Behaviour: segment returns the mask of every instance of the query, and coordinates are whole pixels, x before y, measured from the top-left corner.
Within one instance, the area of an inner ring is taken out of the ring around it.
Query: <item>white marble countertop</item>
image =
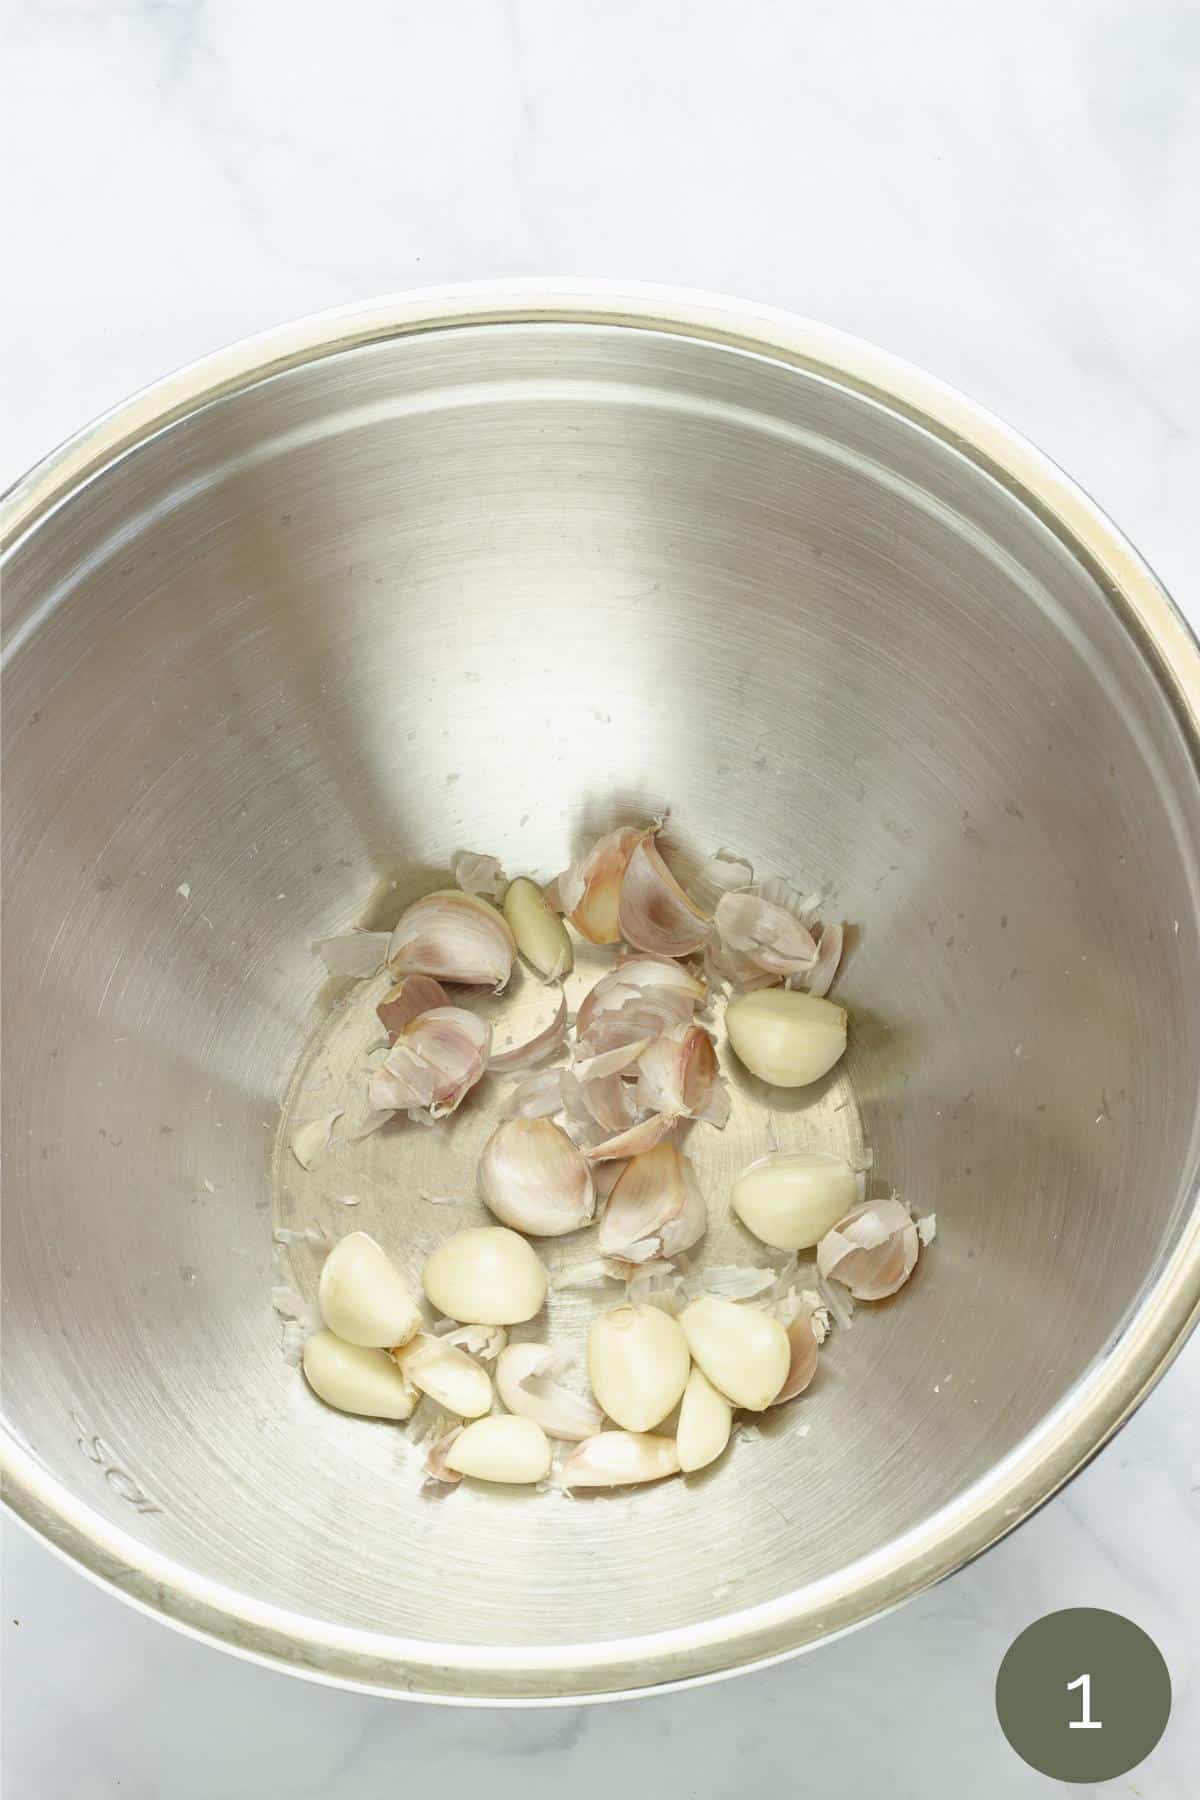
[[[461,0],[439,7],[287,0],[14,0],[6,27],[7,241],[0,477],[7,479],[87,418],[178,363],[289,316],[421,282],[544,272],[660,280],[738,292],[821,318],[921,363],[997,411],[1061,462],[1127,530],[1195,620],[1200,620],[1196,183],[1200,173],[1200,32],[1190,0],[1020,0],[992,9],[933,0],[850,0],[838,7],[710,0],[565,6],[550,0]],[[644,1786],[667,1799],[775,1792],[992,1800],[1060,1790],[1015,1759],[996,1726],[991,1694],[998,1659],[1021,1626],[1057,1605],[1108,1605],[1139,1619],[1164,1649],[1176,1684],[1173,1723],[1156,1753],[1110,1791],[1155,1800],[1186,1800],[1200,1765],[1199,1564],[1200,1342],[1193,1343],[1127,1429],[1065,1493],[983,1560],[890,1618],[790,1665],[698,1691],[634,1703],[546,1712],[455,1712],[330,1692],[240,1663],[125,1609],[10,1525],[5,1535],[4,1795],[10,1800],[366,1800],[394,1792],[599,1795]]]

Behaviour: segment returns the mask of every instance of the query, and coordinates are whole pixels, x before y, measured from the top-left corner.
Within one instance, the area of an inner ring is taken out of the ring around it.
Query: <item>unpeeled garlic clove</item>
[[[499,1227],[464,1229],[441,1244],[426,1261],[422,1278],[428,1297],[442,1314],[465,1323],[506,1325],[524,1322],[535,1316],[544,1302],[548,1279],[547,1270],[529,1244],[513,1231]]]
[[[638,1104],[651,1111],[696,1119],[711,1117],[711,1122],[724,1124],[729,1116],[729,1099],[719,1075],[715,1047],[707,1031],[702,1026],[693,1025],[663,1034],[642,1055],[639,1065]]]
[[[558,877],[555,885],[562,909],[580,934],[594,944],[614,943],[622,936],[619,920],[621,887],[630,857],[644,834],[638,827],[621,827],[601,837],[585,855]]]
[[[618,1430],[602,1432],[581,1442],[562,1467],[561,1484],[564,1488],[612,1488],[658,1480],[679,1472],[680,1462],[676,1443],[668,1437]]]
[[[908,1279],[919,1258],[919,1234],[916,1224],[900,1201],[893,1198],[866,1202],[853,1207],[821,1241],[817,1248],[817,1266],[822,1277],[842,1283],[856,1299],[870,1301],[886,1298],[897,1291]]]
[[[500,1125],[485,1144],[479,1163],[480,1188],[487,1207],[505,1224],[533,1236],[557,1236],[580,1228],[591,1221],[596,1207],[592,1174],[584,1157],[568,1135],[549,1119],[514,1118]]]
[[[736,1406],[759,1412],[770,1406],[781,1390],[790,1368],[791,1352],[787,1332],[779,1321],[752,1304],[740,1303],[704,1295],[686,1307],[678,1320],[690,1352],[712,1384]]]
[[[581,1003],[576,1022],[578,1036],[583,1040],[602,1017],[632,1006],[646,1008],[650,1019],[645,1034],[651,1037],[689,1022],[696,1006],[706,998],[706,984],[676,961],[664,957],[636,955],[626,959],[602,976]]]
[[[428,1396],[447,1411],[461,1418],[478,1418],[490,1410],[493,1392],[491,1381],[486,1371],[464,1350],[443,1337],[422,1334],[394,1352],[394,1359],[412,1386]]]
[[[448,1468],[464,1476],[507,1484],[534,1484],[546,1478],[551,1466],[552,1453],[550,1442],[541,1427],[532,1418],[508,1415],[495,1415],[467,1425],[449,1448],[445,1458]]]
[[[487,1070],[491,1051],[492,1029],[489,1023],[463,1008],[448,1006],[425,1011],[406,1025],[397,1044],[382,1066],[386,1068],[391,1058],[402,1045],[407,1046],[434,1072],[434,1087],[430,1109],[435,1119],[452,1113]]]
[[[415,1389],[385,1350],[348,1343],[327,1329],[311,1335],[304,1344],[301,1367],[310,1386],[323,1401],[341,1411],[367,1417],[400,1420],[409,1419],[419,1398]]]
[[[509,979],[516,950],[509,927],[497,909],[481,898],[455,890],[440,890],[417,901],[403,913],[392,934],[387,958],[395,979],[407,974],[422,974],[460,985],[483,985],[500,992]]]
[[[396,1038],[411,1020],[431,1010],[448,1006],[450,1002],[445,989],[433,977],[422,975],[410,975],[404,977],[391,988],[375,1009],[384,1028],[392,1039]]]
[[[365,1232],[353,1232],[336,1242],[323,1265],[318,1288],[318,1302],[325,1325],[348,1344],[388,1349],[406,1344],[421,1327],[421,1314],[393,1263],[378,1243]]]
[[[750,891],[725,894],[716,907],[715,922],[723,945],[730,951],[747,957],[766,972],[785,976],[812,969],[818,958],[818,947],[808,927],[791,912]]]
[[[680,1467],[685,1472],[695,1472],[711,1464],[725,1449],[731,1433],[733,1412],[729,1400],[715,1388],[700,1367],[692,1367],[682,1400],[676,1438]]]
[[[674,1145],[663,1144],[631,1159],[612,1190],[600,1227],[597,1243],[601,1253],[641,1262],[648,1256],[674,1256],[691,1247],[703,1235],[707,1225],[707,1210],[692,1163]]]
[[[619,914],[620,935],[636,949],[668,957],[683,957],[701,948],[712,934],[712,920],[689,898],[667,866],[658,850],[653,832],[644,834],[631,853],[620,889]]]
[[[518,877],[510,883],[504,898],[503,912],[519,952],[545,981],[559,981],[573,969],[573,947],[561,920],[550,908],[537,884],[525,877]]]
[[[592,1324],[588,1341],[589,1382],[600,1406],[617,1424],[632,1432],[645,1432],[661,1422],[679,1402],[687,1382],[690,1362],[687,1340],[675,1320],[659,1308],[627,1305],[601,1316]]]
[[[555,1357],[544,1345],[521,1343],[506,1347],[497,1362],[496,1386],[501,1400],[509,1412],[533,1419],[552,1438],[570,1441],[583,1439],[600,1431],[604,1420],[600,1410],[591,1400],[577,1396],[554,1379]]]
[[[829,1152],[806,1151],[773,1152],[748,1166],[734,1183],[730,1203],[740,1219],[763,1243],[788,1251],[812,1247],[859,1201],[859,1180],[844,1158]]]
[[[847,1019],[844,1009],[828,1000],[784,988],[771,988],[744,994],[729,1004],[725,1017],[730,1041],[741,1062],[754,1074],[770,1084],[783,1087],[799,1087],[816,1081],[838,1062],[846,1047]]]

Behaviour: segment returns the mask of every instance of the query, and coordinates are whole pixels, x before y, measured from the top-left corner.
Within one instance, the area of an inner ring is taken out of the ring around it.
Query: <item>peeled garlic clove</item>
[[[361,1416],[397,1420],[410,1418],[417,1402],[417,1392],[384,1349],[349,1344],[327,1329],[311,1335],[304,1344],[301,1367],[311,1388],[323,1401],[339,1410]]]
[[[451,870],[457,887],[468,894],[499,902],[504,895],[509,882],[500,863],[494,856],[460,850],[451,860]]]
[[[748,957],[765,971],[779,975],[789,975],[812,968],[818,957],[818,947],[810,931],[795,915],[752,892],[725,894],[716,907],[715,922],[723,944],[728,950]]]
[[[614,943],[620,938],[619,911],[621,888],[630,857],[643,836],[642,830],[635,827],[622,827],[600,838],[590,851],[557,880],[558,896],[569,919],[582,936],[596,944]]]
[[[598,1246],[602,1254],[629,1257],[631,1249],[650,1245],[654,1254],[677,1254],[698,1240],[707,1225],[707,1213],[692,1163],[674,1145],[663,1144],[631,1159],[610,1194],[598,1235]],[[686,1221],[686,1229],[671,1234],[673,1249],[663,1241],[671,1226]],[[694,1231],[699,1205],[699,1229]],[[681,1235],[690,1241],[677,1242]]]
[[[654,1115],[629,1129],[585,1150],[584,1154],[590,1162],[600,1162],[639,1156],[655,1148],[675,1127],[677,1120],[675,1115],[659,1114]]]
[[[406,1288],[402,1277],[380,1245],[365,1232],[353,1232],[336,1242],[325,1261],[318,1286],[318,1302],[325,1325],[345,1342],[360,1346],[388,1348],[405,1345],[421,1327],[421,1313]]]
[[[444,1315],[465,1323],[508,1325],[523,1322],[535,1316],[544,1302],[548,1281],[547,1270],[526,1240],[505,1228],[481,1228],[466,1229],[445,1241],[427,1258],[422,1279],[429,1299]]]
[[[461,1418],[477,1418],[489,1412],[492,1401],[492,1384],[486,1370],[461,1348],[440,1337],[422,1334],[394,1353],[395,1360],[413,1387],[428,1396],[447,1411]]]
[[[592,1324],[588,1341],[588,1365],[590,1385],[600,1406],[617,1424],[632,1432],[645,1432],[661,1422],[679,1402],[687,1382],[690,1364],[687,1341],[675,1320],[657,1307],[624,1306],[602,1316]]]
[[[573,968],[573,947],[561,920],[551,909],[538,886],[526,877],[519,877],[510,883],[504,898],[503,911],[519,952],[544,980],[555,981],[564,977]]]
[[[489,1065],[492,1031],[489,1023],[463,1008],[449,1006],[426,1011],[405,1025],[401,1038],[381,1067],[387,1069],[402,1045],[413,1051],[434,1074],[432,1101],[428,1103],[435,1119],[455,1111],[467,1093],[481,1078]]]
[[[418,900],[404,912],[393,932],[388,951],[388,961],[395,978],[408,974],[422,974],[461,985],[483,985],[500,992],[510,977],[516,949],[508,926],[499,912],[486,901],[457,890],[442,890]]]
[[[761,1241],[779,1249],[791,1251],[814,1246],[859,1200],[859,1182],[846,1160],[832,1153],[813,1151],[779,1151],[766,1156],[751,1164],[735,1181],[730,1199],[734,1212]]]
[[[896,1292],[909,1278],[919,1255],[919,1233],[916,1225],[900,1200],[867,1201],[852,1208],[820,1242],[816,1251],[819,1274],[844,1285],[857,1300],[881,1300]]]
[[[715,1049],[711,1038],[702,1026],[688,1026],[681,1030],[665,1033],[644,1053],[640,1061],[638,1095],[639,1103],[650,1110],[698,1119],[709,1105],[720,1081]]]
[[[793,1399],[808,1388],[816,1372],[819,1355],[819,1342],[811,1314],[802,1311],[785,1327],[790,1345],[790,1358],[788,1370],[781,1388],[771,1404],[777,1405]]]
[[[736,1406],[759,1412],[772,1404],[781,1389],[789,1371],[791,1350],[786,1330],[778,1320],[751,1304],[741,1304],[711,1296],[702,1296],[686,1307],[678,1320],[691,1353],[712,1384]]]
[[[685,1472],[693,1472],[708,1466],[725,1450],[732,1428],[732,1408],[728,1400],[714,1387],[700,1368],[693,1366],[684,1392],[676,1438],[680,1467]]]
[[[685,956],[701,948],[711,935],[713,921],[692,902],[665,864],[651,832],[643,835],[631,853],[620,890],[619,932],[634,948],[669,957]]]
[[[557,1052],[565,1041],[568,1027],[568,1011],[565,993],[560,991],[559,1002],[553,1019],[532,1037],[522,1043],[491,1054],[488,1064],[489,1072],[510,1073],[531,1066]]]
[[[532,1484],[543,1480],[549,1473],[552,1455],[550,1442],[539,1424],[529,1417],[498,1415],[480,1419],[464,1428],[450,1447],[445,1458],[448,1467],[464,1476],[508,1484]]]
[[[799,1087],[816,1081],[838,1062],[846,1047],[847,1021],[845,1010],[831,1001],[783,988],[771,988],[743,995],[729,1004],[725,1017],[730,1041],[738,1057],[751,1072],[770,1084],[783,1087]]]
[[[375,1009],[382,1025],[392,1038],[396,1037],[410,1021],[424,1013],[450,1004],[446,991],[434,978],[422,975],[411,975],[403,978],[392,987]]]
[[[488,1209],[505,1224],[533,1236],[557,1236],[580,1228],[591,1221],[595,1210],[595,1194],[591,1172],[583,1155],[563,1130],[549,1119],[514,1118],[500,1125],[486,1143],[479,1164],[480,1187]]]
[[[496,1385],[500,1398],[509,1412],[533,1419],[552,1438],[570,1441],[584,1439],[602,1429],[603,1418],[599,1408],[591,1401],[576,1395],[553,1379],[554,1357],[545,1346],[529,1343],[513,1344],[503,1351],[497,1363]]]
[[[669,1438],[627,1431],[604,1431],[583,1441],[568,1459],[562,1470],[561,1483],[564,1488],[611,1488],[657,1480],[678,1472],[680,1464],[676,1443]]]

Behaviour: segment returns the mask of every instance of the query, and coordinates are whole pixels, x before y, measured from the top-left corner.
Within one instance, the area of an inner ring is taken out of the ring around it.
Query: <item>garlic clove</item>
[[[387,1069],[402,1046],[408,1047],[433,1074],[432,1102],[415,1102],[418,1106],[428,1104],[435,1119],[452,1113],[488,1069],[493,1031],[489,1023],[461,1007],[448,1006],[424,1012],[409,1022],[381,1067]]]
[[[621,887],[619,911],[620,934],[636,949],[668,957],[683,957],[701,948],[712,934],[712,920],[688,897],[660,855],[653,832],[646,833],[632,851]]]
[[[411,1020],[428,1011],[448,1006],[450,1002],[445,989],[431,976],[411,975],[404,977],[391,988],[375,1009],[384,1028],[393,1040]]]
[[[321,957],[329,974],[354,979],[365,979],[375,974],[385,963],[390,933],[361,930],[340,934],[319,941],[312,947]]]
[[[479,1177],[483,1198],[490,1211],[506,1225],[533,1236],[559,1236],[589,1223],[595,1212],[595,1195],[592,1174],[583,1155],[563,1130],[549,1119],[514,1118],[500,1125],[487,1141],[480,1158]]]
[[[885,1298],[896,1292],[908,1279],[916,1265],[920,1244],[918,1229],[902,1202],[893,1198],[866,1202],[853,1207],[817,1245],[817,1266],[820,1274],[845,1286],[856,1299],[871,1301]]]
[[[480,1419],[464,1428],[449,1448],[444,1460],[449,1469],[465,1476],[508,1484],[533,1484],[545,1479],[551,1468],[552,1452],[549,1440],[539,1424],[531,1418],[509,1415],[497,1415]]]
[[[839,1155],[817,1151],[778,1151],[763,1157],[747,1167],[732,1185],[731,1207],[744,1224],[764,1243],[789,1252],[814,1246],[859,1201],[858,1179],[848,1163]]]
[[[538,886],[526,877],[519,877],[510,883],[504,898],[503,911],[519,952],[545,981],[560,980],[573,969],[574,956],[571,941],[560,919],[551,909]]]
[[[707,1224],[707,1212],[692,1163],[672,1144],[663,1144],[631,1159],[612,1190],[600,1227],[597,1243],[601,1253],[641,1261],[644,1248],[654,1255],[678,1254],[702,1237]]]
[[[465,1323],[508,1325],[529,1321],[542,1308],[548,1283],[548,1272],[529,1244],[513,1231],[498,1227],[483,1227],[461,1231],[442,1243],[427,1260],[423,1272],[424,1291],[442,1314]]]
[[[702,1026],[693,1025],[663,1034],[642,1056],[639,1067],[638,1100],[643,1109],[699,1119],[708,1108],[717,1111],[723,1123],[728,1114],[728,1095],[724,1100],[724,1108],[713,1108],[714,1094],[722,1090],[713,1040]]]
[[[478,1362],[463,1349],[443,1337],[421,1334],[393,1353],[394,1359],[412,1386],[449,1412],[460,1418],[478,1418],[490,1410],[493,1393],[491,1379]]]
[[[733,1411],[729,1401],[714,1387],[700,1368],[692,1367],[683,1397],[676,1437],[680,1466],[684,1472],[695,1472],[711,1464],[725,1449],[731,1435]]]
[[[562,1470],[561,1485],[567,1489],[590,1488],[611,1488],[658,1480],[678,1472],[680,1464],[676,1443],[667,1437],[617,1430],[602,1432],[581,1442],[567,1460]]]
[[[588,1340],[589,1381],[599,1406],[620,1426],[634,1432],[646,1432],[659,1423],[679,1404],[691,1368],[687,1341],[675,1320],[659,1308],[627,1305],[601,1316],[592,1325]]]
[[[334,1123],[341,1116],[344,1109],[338,1108],[317,1118],[301,1123],[292,1133],[290,1146],[297,1161],[307,1170],[311,1169],[318,1156],[328,1147]]]
[[[590,1162],[600,1162],[635,1157],[654,1149],[675,1127],[677,1120],[673,1115],[659,1114],[654,1115],[629,1129],[585,1150],[584,1154]]]
[[[530,1118],[548,1117],[562,1110],[564,1105],[561,1084],[562,1070],[554,1068],[531,1074],[514,1086],[507,1096],[503,1109],[506,1116]]]
[[[345,1342],[360,1346],[390,1348],[406,1344],[421,1327],[421,1315],[400,1274],[379,1244],[365,1232],[352,1232],[338,1241],[325,1259],[318,1287],[318,1302],[325,1325]]]
[[[531,1343],[513,1344],[501,1353],[496,1370],[496,1386],[501,1400],[509,1412],[534,1419],[550,1437],[568,1441],[581,1440],[601,1430],[604,1416],[591,1400],[577,1396],[553,1378],[555,1358],[545,1346]]]
[[[557,881],[558,897],[567,916],[580,934],[594,944],[614,943],[620,939],[619,909],[622,884],[630,857],[643,836],[642,829],[635,827],[622,827],[605,835]]]
[[[418,1399],[416,1390],[384,1349],[350,1344],[326,1329],[310,1336],[303,1345],[302,1368],[310,1387],[325,1403],[341,1411],[365,1417],[399,1420],[410,1418]]]
[[[750,891],[725,894],[717,905],[715,921],[722,943],[727,950],[747,957],[765,971],[778,975],[790,975],[811,969],[818,959],[818,946],[806,925],[789,911]]]
[[[451,871],[457,888],[470,895],[497,902],[504,898],[508,882],[500,862],[494,856],[460,850],[451,860]]]
[[[407,974],[422,974],[461,985],[483,985],[500,992],[509,979],[516,950],[509,927],[499,912],[486,901],[457,890],[440,890],[417,901],[404,912],[393,932],[387,958],[395,979]]]
[[[725,1017],[730,1041],[741,1062],[754,1074],[772,1085],[787,1087],[804,1086],[820,1078],[839,1061],[846,1047],[847,1021],[845,1010],[830,1001],[784,988],[771,988],[744,994],[729,1004]]]
[[[791,1400],[807,1389],[816,1373],[820,1346],[812,1315],[801,1311],[785,1328],[790,1346],[790,1361],[783,1384],[771,1404],[778,1405]]]
[[[792,1355],[787,1333],[781,1322],[757,1307],[706,1295],[692,1301],[680,1316],[679,1323],[691,1353],[712,1384],[736,1406],[759,1412],[773,1403],[787,1377]]]
[[[522,1043],[491,1054],[488,1064],[488,1071],[498,1073],[515,1072],[545,1060],[560,1049],[566,1038],[568,1026],[568,1011],[565,993],[560,990],[559,1004],[551,1021],[531,1038]]]
[[[696,1006],[706,998],[706,984],[675,960],[660,957],[634,956],[626,959],[601,977],[581,1004],[576,1022],[577,1032],[581,1039],[588,1034],[593,1024],[605,1014],[618,1011],[631,1005],[646,1007],[651,1022],[649,1036],[688,1023]]]

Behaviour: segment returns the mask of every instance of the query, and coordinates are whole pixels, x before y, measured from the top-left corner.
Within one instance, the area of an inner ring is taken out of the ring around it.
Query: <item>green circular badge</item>
[[[1120,1614],[1093,1608],[1071,1608],[1048,1614],[1025,1629],[1008,1649],[997,1675],[995,1699],[998,1720],[1013,1750],[1038,1771],[1061,1781],[1083,1783],[1110,1780],[1136,1767],[1157,1745],[1168,1723],[1172,1700],[1170,1675],[1160,1651],[1144,1630]]]

